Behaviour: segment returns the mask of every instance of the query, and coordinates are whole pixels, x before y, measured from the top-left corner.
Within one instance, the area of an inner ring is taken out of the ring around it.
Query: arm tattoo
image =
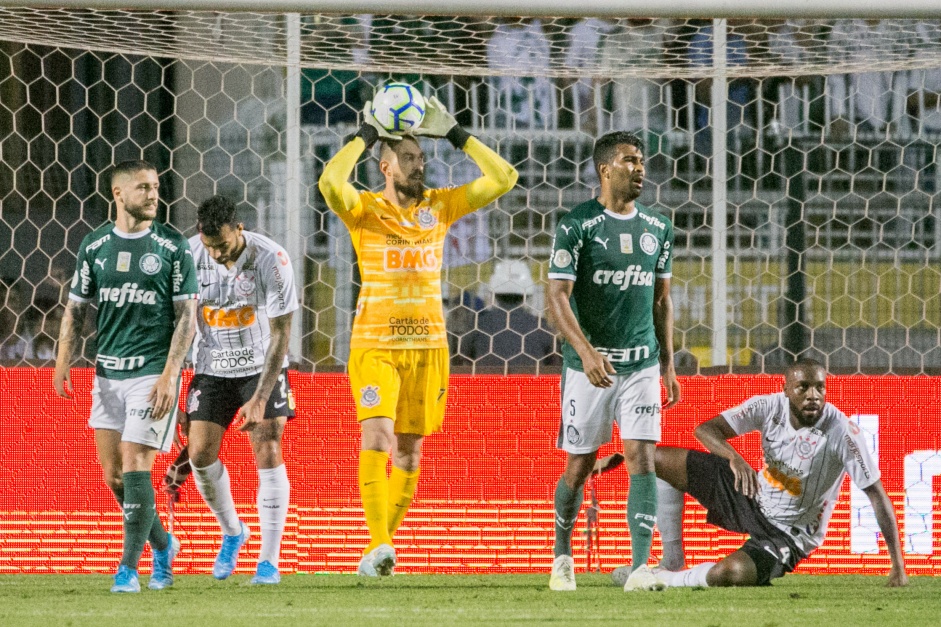
[[[167,359],[167,369],[172,372],[178,373],[182,367],[185,358],[195,335],[196,326],[196,312],[197,302],[195,298],[174,302],[176,326],[172,339]]]
[[[65,312],[61,322],[59,338],[59,354],[68,362],[70,362],[76,349],[81,344],[81,333],[84,323],[85,317],[88,307],[88,303],[81,302],[70,299],[66,305]]]

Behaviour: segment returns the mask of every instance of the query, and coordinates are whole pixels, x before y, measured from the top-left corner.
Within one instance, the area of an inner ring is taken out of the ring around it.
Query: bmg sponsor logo
[[[388,272],[417,271],[437,271],[440,267],[440,262],[435,247],[429,246],[427,247],[389,247],[385,249],[383,262],[384,270]]]
[[[211,307],[207,305],[203,307],[201,313],[203,321],[210,327],[217,328],[247,327],[251,325],[255,322],[255,310],[253,306],[249,305],[236,309],[228,310]]]

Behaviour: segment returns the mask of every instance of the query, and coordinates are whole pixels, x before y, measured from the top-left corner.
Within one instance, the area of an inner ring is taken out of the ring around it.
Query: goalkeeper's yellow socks
[[[148,540],[150,542],[152,549],[159,551],[165,551],[169,544],[169,534],[163,526],[159,515],[155,515],[149,535]],[[124,497],[124,489],[123,485],[117,488],[108,484],[114,494],[119,505],[123,511]]]
[[[573,491],[565,482],[564,477],[560,477],[556,487],[554,499],[555,521],[555,536],[554,555],[557,557],[561,555],[572,555],[571,544],[572,533],[584,496],[584,485],[580,486]]]
[[[657,504],[657,495],[656,476],[653,472],[644,474],[630,475],[630,485],[628,497],[627,514],[632,550],[632,570],[647,564],[653,539],[654,528],[656,524]]]
[[[124,516],[124,540],[121,564],[136,571],[138,567],[138,562],[153,525],[153,520],[156,514],[155,503],[155,494],[149,470],[123,473],[124,489],[124,500],[123,504]]]
[[[393,537],[401,524],[412,502],[419,478],[420,470],[406,471],[393,465],[389,479],[388,524],[389,536]]]
[[[386,468],[389,457],[387,452],[367,450],[361,450],[359,464],[359,485],[365,517],[371,540],[365,551],[366,554],[382,544],[392,544],[388,523],[389,491],[389,480],[386,474]]]

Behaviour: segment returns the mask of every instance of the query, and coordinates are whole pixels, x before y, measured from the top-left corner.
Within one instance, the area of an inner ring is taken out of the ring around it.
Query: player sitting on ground
[[[728,530],[751,535],[743,546],[718,563],[706,563],[678,572],[658,568],[656,575],[666,586],[763,586],[791,571],[822,543],[846,473],[869,498],[892,562],[887,585],[893,587],[904,586],[908,583],[894,509],[881,483],[878,465],[871,457],[858,427],[833,405],[826,402],[826,373],[821,364],[805,359],[786,369],[783,393],[756,396],[698,426],[694,435],[711,453],[668,447],[657,448],[656,473],[660,480],[660,525],[664,543],[664,564],[682,567],[684,561],[681,537],[684,491],[694,496],[708,511],[707,521]],[[765,468],[758,474],[727,441],[751,431],[760,431]]]
[[[53,385],[60,397],[71,398],[70,364],[81,338],[81,327],[90,302],[98,304],[96,322],[98,350],[89,426],[95,429],[96,446],[105,481],[123,508],[124,547],[111,592],[139,593],[138,563],[145,543],[149,540],[153,553],[153,573],[147,586],[158,591],[173,584],[172,562],[179,548],[178,539],[168,535],[156,513],[151,471],[158,452],[168,452],[172,444],[181,368],[194,334],[197,288],[193,260],[186,238],[172,227],[156,222],[159,182],[155,168],[145,161],[126,161],[115,166],[111,176],[111,188],[117,211],[116,222],[103,225],[85,237],[80,247],[68,302],[61,325]]]
[[[243,229],[236,217],[236,206],[224,196],[214,196],[201,204],[197,213],[199,234],[190,239],[200,285],[198,336],[195,351],[195,376],[188,392],[186,413],[181,413],[181,423],[188,432],[188,445],[196,486],[222,528],[223,540],[213,568],[213,576],[223,580],[231,575],[237,564],[238,553],[249,537],[249,529],[238,517],[231,492],[229,474],[219,458],[222,437],[234,419],[239,430],[247,431],[259,472],[257,503],[262,539],[254,584],[279,584],[278,560],[289,503],[290,484],[282,455],[281,440],[286,421],[294,416],[294,401],[287,377],[287,354],[292,316],[298,305],[291,262],[283,248],[266,237]]]
[[[431,137],[445,137],[474,160],[484,175],[461,187],[427,190],[424,184],[425,155],[416,138],[392,136],[371,116],[371,102],[364,107],[361,131],[326,164],[318,185],[329,208],[337,214],[351,232],[362,279],[350,345],[349,376],[362,432],[359,468],[359,485],[370,540],[358,567],[360,576],[392,575],[396,560],[393,538],[411,503],[418,479],[421,448],[424,437],[441,429],[447,394],[449,359],[441,296],[441,262],[447,228],[461,217],[492,202],[512,188],[517,180],[516,169],[466,131],[434,96],[428,102],[424,121],[414,133]],[[383,192],[358,191],[347,181],[364,151],[381,138],[379,169],[386,179]],[[385,474],[391,448],[395,447],[391,475]]]

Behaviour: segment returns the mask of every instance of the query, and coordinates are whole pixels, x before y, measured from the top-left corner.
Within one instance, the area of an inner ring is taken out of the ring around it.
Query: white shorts
[[[92,395],[93,401],[89,423],[90,428],[114,430],[122,434],[122,441],[132,442],[142,444],[163,452],[168,452],[173,444],[173,434],[176,422],[175,406],[160,422],[152,419],[153,406],[147,399],[160,375],[150,375],[125,380],[114,380],[96,376]]]
[[[628,440],[646,440],[659,442],[661,438],[661,393],[659,364],[627,375],[609,375],[614,383],[610,388],[600,388],[591,384],[587,376],[582,372],[566,367],[562,381],[562,412],[557,447],[572,454],[585,454],[595,452],[603,445],[611,441],[613,424],[617,423],[621,439]]]

